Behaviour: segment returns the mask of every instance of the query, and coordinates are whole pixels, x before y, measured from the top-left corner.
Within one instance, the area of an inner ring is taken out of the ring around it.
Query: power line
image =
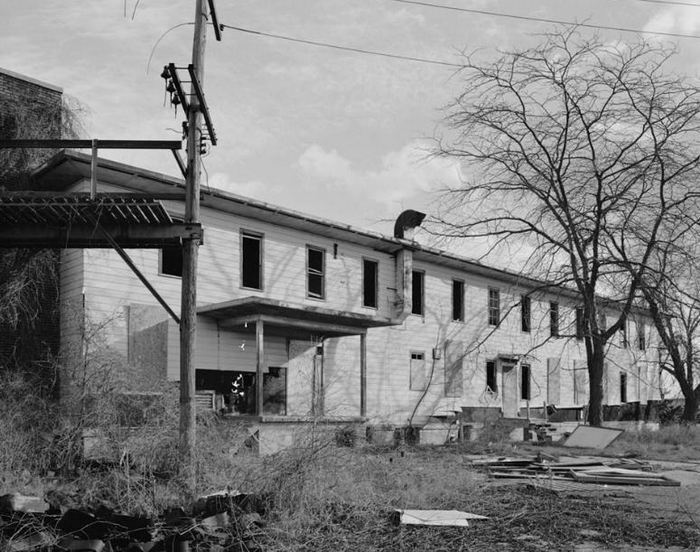
[[[699,3],[686,2],[677,0],[637,0],[635,1],[654,4],[664,5],[681,6],[685,6],[700,7]]]
[[[245,33],[283,40],[298,43],[329,48],[339,50],[372,55],[390,58],[436,65],[458,68],[463,68],[464,65],[426,58],[408,56],[364,49],[344,46],[323,42],[314,41],[287,36],[248,29],[240,27],[222,24],[221,27],[230,29]]]
[[[550,23],[560,25],[567,25],[606,30],[625,32],[651,34],[679,38],[687,38],[700,39],[700,35],[655,31],[649,31],[630,28],[600,25],[553,19],[519,15],[460,7],[438,4],[417,0],[389,0],[395,2],[442,9],[454,11],[470,13],[528,21]]]

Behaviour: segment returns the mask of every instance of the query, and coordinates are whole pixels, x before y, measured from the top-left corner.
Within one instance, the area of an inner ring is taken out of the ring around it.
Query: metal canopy
[[[108,248],[114,245],[104,236],[103,230],[122,248],[158,248],[170,245],[179,245],[182,237],[201,236],[201,225],[173,222],[160,200],[182,200],[182,193],[160,194],[156,196],[143,194],[101,193],[91,199],[89,193],[21,192],[0,192],[0,248]]]
[[[333,337],[365,334],[368,328],[394,325],[389,319],[319,307],[297,306],[271,299],[258,297],[246,297],[230,301],[204,306],[197,309],[198,314],[218,320],[222,327],[236,327],[241,326],[240,330],[255,331],[255,325],[251,323],[261,319],[265,325],[265,334],[282,335],[292,337],[303,337],[311,335]]]

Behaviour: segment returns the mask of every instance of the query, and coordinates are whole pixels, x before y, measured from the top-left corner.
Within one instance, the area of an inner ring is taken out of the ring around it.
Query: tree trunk
[[[593,345],[591,353],[588,359],[588,364],[590,391],[588,418],[588,423],[593,426],[602,426],[603,418],[603,410],[604,388],[603,384],[604,372],[604,342],[597,340],[593,340]]]
[[[691,392],[685,394],[684,409],[680,420],[684,423],[695,423],[698,409],[698,398],[695,393]]]

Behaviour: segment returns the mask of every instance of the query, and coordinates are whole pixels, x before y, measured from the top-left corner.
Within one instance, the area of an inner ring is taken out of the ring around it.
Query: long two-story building
[[[588,403],[586,356],[578,320],[580,313],[577,293],[418,244],[411,236],[421,217],[415,212],[398,219],[395,236],[385,236],[217,190],[206,190],[201,196],[201,219],[204,235],[199,255],[197,298],[196,382],[198,406],[255,422],[262,436],[267,428],[287,428],[317,419],[364,423],[374,426],[420,427],[433,417],[497,409],[507,418],[525,417],[527,408],[581,409]],[[123,391],[156,392],[179,380],[179,327],[114,250],[104,249],[64,249],[60,265],[61,345],[67,369],[84,366],[88,355]],[[606,405],[658,399],[659,373],[651,325],[641,312],[630,318],[627,329],[610,345],[606,362]],[[129,257],[175,313],[180,309],[182,257],[179,247],[128,250]],[[184,189],[182,180],[111,161],[99,160],[98,191],[110,193],[143,193],[157,196]],[[45,163],[35,174],[35,190],[74,192],[89,190],[90,156],[65,150]],[[174,221],[184,216],[184,202],[169,199],[162,203]],[[64,396],[76,379],[65,375]]]

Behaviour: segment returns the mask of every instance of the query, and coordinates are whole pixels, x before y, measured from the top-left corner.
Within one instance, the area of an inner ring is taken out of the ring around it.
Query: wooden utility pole
[[[195,377],[194,362],[196,327],[196,292],[199,238],[185,238],[183,242],[183,260],[180,337],[180,444],[181,472],[190,490],[194,492],[196,479],[195,466],[196,426],[195,397]],[[193,83],[188,118],[185,223],[199,223],[199,201],[200,189],[202,121],[200,106]],[[206,40],[206,30],[208,19],[207,3],[202,0],[196,0],[196,7],[192,62],[196,77],[201,87],[203,83],[204,69],[204,56]]]

